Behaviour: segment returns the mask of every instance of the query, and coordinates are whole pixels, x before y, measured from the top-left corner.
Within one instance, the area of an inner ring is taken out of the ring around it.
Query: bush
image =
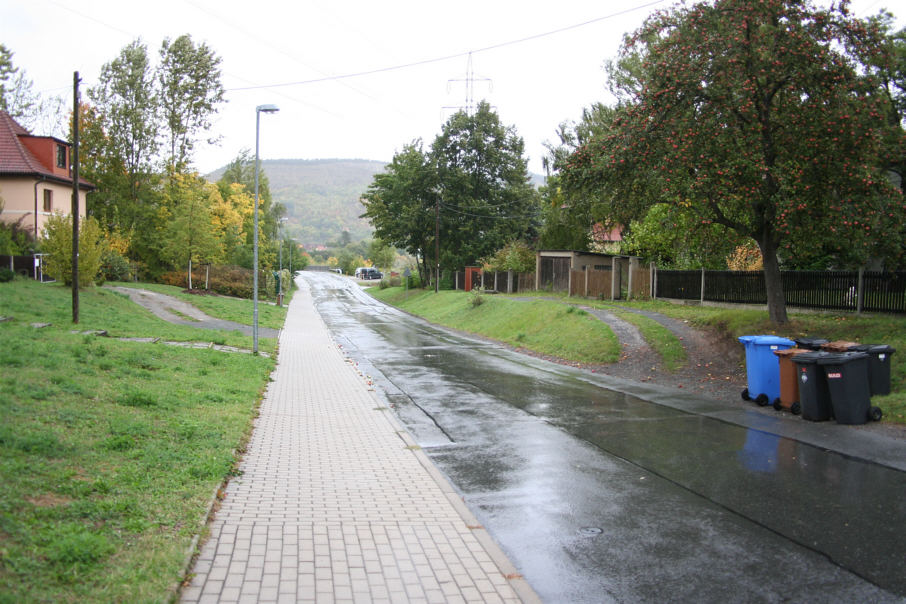
[[[483,304],[484,302],[483,292],[481,288],[473,288],[470,292],[470,302],[473,307],[477,307]]]
[[[55,279],[67,285],[72,285],[72,217],[56,213],[47,219],[45,227],[44,251],[48,254],[46,258],[46,272]],[[96,219],[90,217],[80,221],[79,244],[79,278],[80,286],[95,285],[101,270],[102,256],[106,249],[101,229]]]
[[[128,281],[132,279],[132,270],[128,260],[117,251],[109,248],[103,255],[101,261],[101,275],[105,281]]]
[[[13,280],[15,276],[15,272],[8,268],[4,267],[5,268],[0,268],[0,283],[5,282],[9,282]]]
[[[237,266],[226,266],[212,265],[210,268],[208,288],[209,290],[221,295],[251,299],[253,294],[252,270]],[[185,271],[172,271],[160,275],[156,280],[161,283],[184,288],[188,286]],[[193,270],[193,285],[200,289],[205,283],[206,269],[202,267]],[[267,283],[264,270],[259,274],[259,296],[266,295],[266,287]],[[269,282],[273,282],[272,276]]]

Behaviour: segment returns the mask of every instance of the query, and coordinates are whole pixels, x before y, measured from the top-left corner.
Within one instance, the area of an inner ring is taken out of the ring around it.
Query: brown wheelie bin
[[[791,348],[773,351],[778,358],[779,364],[780,396],[772,402],[775,410],[787,409],[796,416],[802,412],[799,396],[799,383],[797,369],[792,357],[800,354],[813,351],[801,348]]]

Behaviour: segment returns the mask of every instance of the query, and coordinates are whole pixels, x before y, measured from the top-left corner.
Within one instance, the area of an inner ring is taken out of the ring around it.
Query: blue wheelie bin
[[[780,377],[779,360],[773,351],[787,349],[793,347],[795,343],[791,340],[773,335],[759,335],[757,336],[742,336],[738,339],[745,346],[746,360],[747,383],[748,387],[742,392],[742,399],[747,400],[753,400],[763,407],[780,396]]]

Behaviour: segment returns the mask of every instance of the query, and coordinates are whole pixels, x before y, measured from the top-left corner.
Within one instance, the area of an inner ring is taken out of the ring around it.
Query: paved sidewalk
[[[370,390],[363,376],[343,357],[313,305],[307,283],[299,282],[301,289],[292,300],[280,341],[278,361],[238,477],[231,480],[194,568],[191,584],[182,591],[182,602],[536,602],[540,600],[466,508],[461,499]]]

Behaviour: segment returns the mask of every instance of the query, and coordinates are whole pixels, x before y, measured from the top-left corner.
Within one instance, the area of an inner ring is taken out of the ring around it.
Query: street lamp
[[[256,106],[256,132],[255,155],[254,212],[253,253],[253,268],[254,272],[253,283],[253,353],[258,354],[258,237],[259,171],[259,147],[260,115],[262,112],[269,113],[274,113],[280,110],[276,105],[268,104]]]

